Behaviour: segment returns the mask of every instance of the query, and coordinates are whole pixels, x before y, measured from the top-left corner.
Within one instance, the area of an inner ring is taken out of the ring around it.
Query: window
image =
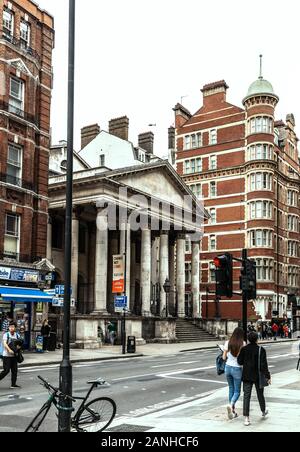
[[[188,160],[184,162],[184,173],[186,174],[190,174],[191,172],[191,168],[190,161]]]
[[[13,13],[5,9],[3,11],[3,32],[5,37],[8,38],[12,38],[14,33],[14,17]]]
[[[202,185],[200,184],[194,184],[196,185],[191,185],[190,188],[194,195],[198,198],[202,198]]]
[[[104,167],[105,165],[105,155],[100,155],[100,167]]]
[[[258,258],[260,259],[256,259],[257,271],[257,281],[274,281],[274,261],[271,259],[264,259]]]
[[[192,252],[191,240],[189,239],[187,240],[186,241],[186,254],[191,254]]]
[[[289,215],[288,218],[288,230],[292,232],[299,232],[299,226],[298,228],[299,223],[299,219],[298,217],[293,215]]]
[[[21,46],[25,48],[26,48],[30,46],[30,24],[27,22],[23,20],[21,20],[20,27],[20,38]]]
[[[191,283],[192,277],[191,279],[192,271],[192,264],[190,263],[185,263],[185,280],[186,284],[187,284]]]
[[[217,243],[216,236],[215,237],[214,235],[209,237],[209,247],[210,251],[216,251],[217,247]]]
[[[298,257],[299,254],[298,249],[299,247],[298,242],[294,241],[288,241],[288,255],[291,257]]]
[[[214,154],[214,156],[211,156],[209,160],[209,169],[212,170],[216,170],[217,168],[217,158]]]
[[[269,117],[262,117],[260,116],[255,118],[251,118],[248,123],[248,128],[249,134],[261,133],[265,133],[272,134],[273,132],[273,118]]]
[[[272,231],[268,230],[254,230],[249,232],[249,244],[250,248],[272,247]]]
[[[216,281],[216,268],[214,264],[215,263],[210,263],[209,270],[209,282],[211,283],[215,283]]]
[[[212,198],[217,197],[217,186],[216,182],[211,182],[210,185],[210,197]]]
[[[253,145],[248,148],[248,159],[251,160],[262,160],[260,159],[267,160],[273,160],[273,147],[269,145],[265,144],[255,144],[257,145]]]
[[[197,139],[195,134],[194,133],[191,137],[191,145],[194,150],[197,146]]]
[[[269,173],[254,173],[256,174],[251,174],[250,179],[250,185],[249,187],[250,191],[268,190],[272,190],[272,175]]]
[[[197,135],[197,147],[201,147],[203,146],[203,142],[202,135],[203,134],[199,133]]]
[[[210,145],[214,145],[217,144],[217,131],[216,129],[212,129],[210,132],[209,137],[210,135]]]
[[[211,225],[215,225],[217,222],[217,218],[216,209],[214,208],[215,209],[210,209],[210,213],[209,211],[211,217],[210,222]]]
[[[11,78],[10,81],[10,90],[9,107],[9,111],[12,113],[22,116],[24,116],[24,82],[20,80],[15,78]]]
[[[16,146],[12,144],[9,144],[8,147],[7,170],[6,181],[7,183],[21,187],[22,183],[21,184],[22,166],[22,148]]]
[[[292,190],[288,190],[288,205],[295,207],[297,207],[298,204],[297,199],[298,194],[297,192]]]
[[[298,287],[298,282],[299,268],[297,267],[289,266],[288,269],[288,285],[291,287]]]
[[[19,251],[20,227],[20,217],[16,215],[10,214],[6,215],[5,229],[4,248],[4,252],[5,256],[13,259],[17,259]]]
[[[185,161],[184,170],[186,175],[187,174],[193,174],[197,172],[202,172],[202,159],[200,158],[196,159],[194,159]]]
[[[189,136],[185,136],[184,143],[184,149],[186,150],[190,150],[191,148],[191,137]]]
[[[249,210],[249,218],[250,220],[259,219],[272,219],[273,215],[272,214],[272,202],[266,201],[256,201],[258,202],[254,202],[250,203]]]

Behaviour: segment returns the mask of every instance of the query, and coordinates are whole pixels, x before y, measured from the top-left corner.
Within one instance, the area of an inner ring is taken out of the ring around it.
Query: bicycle
[[[50,396],[47,401],[25,431],[25,433],[32,432],[38,432],[41,426],[45,420],[53,404],[58,411],[60,410],[59,400],[62,398],[73,402],[82,401],[82,402],[75,414],[71,420],[71,429],[79,432],[90,432],[99,433],[107,429],[115,417],[117,409],[116,404],[112,399],[105,397],[95,399],[87,403],[90,396],[94,389],[108,384],[104,380],[100,379],[87,382],[88,385],[92,386],[85,397],[71,397],[64,394],[58,389],[49,384],[49,383],[40,376],[37,378],[43,383],[41,383],[48,391]]]

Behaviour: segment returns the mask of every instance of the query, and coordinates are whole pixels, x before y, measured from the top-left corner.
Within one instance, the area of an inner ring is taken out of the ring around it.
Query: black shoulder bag
[[[261,369],[261,352],[262,348],[260,346],[259,349],[259,354],[258,363],[259,381],[259,385],[260,389],[264,389],[264,388],[269,386],[268,380],[264,374]]]

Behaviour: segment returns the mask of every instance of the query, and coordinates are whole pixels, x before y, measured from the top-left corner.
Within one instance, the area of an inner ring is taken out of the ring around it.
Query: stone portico
[[[72,229],[73,234],[72,249],[72,285],[76,306],[72,313],[72,341],[79,347],[93,348],[99,346],[99,337],[104,340],[108,321],[113,320],[118,327],[118,335],[120,334],[121,314],[115,313],[112,289],[113,255],[124,255],[126,271],[125,284],[129,305],[129,311],[126,316],[126,334],[136,336],[138,343],[142,343],[146,340],[176,341],[175,331],[176,317],[185,317],[185,248],[187,237],[192,237],[193,242],[192,276],[193,314],[194,318],[201,318],[200,289],[200,246],[202,222],[204,214],[201,206],[167,161],[158,162],[112,171],[104,171],[99,169],[85,170],[74,174],[74,203]],[[50,178],[50,219],[48,229],[48,256],[55,266],[57,278],[54,284],[64,283],[64,239],[65,191],[66,175]],[[170,294],[166,294],[163,286],[168,278],[171,288]],[[59,313],[54,308],[49,318],[59,318]]]

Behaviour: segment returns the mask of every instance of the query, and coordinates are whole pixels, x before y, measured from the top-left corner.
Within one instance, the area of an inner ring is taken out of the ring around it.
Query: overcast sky
[[[204,84],[225,79],[229,86],[228,101],[240,106],[249,86],[259,75],[259,54],[263,52],[264,58],[263,76],[271,82],[280,98],[280,103],[277,109],[277,119],[285,119],[287,113],[294,113],[300,131],[299,77],[300,73],[299,42],[299,1],[293,0],[208,0],[77,0],[75,142],[76,151],[80,146],[80,127],[98,122],[103,130],[107,130],[109,119],[127,114],[130,120],[130,140],[137,144],[137,134],[149,130],[148,124],[156,124],[156,128],[152,129],[156,136],[156,153],[161,155],[167,153],[167,128],[174,123],[173,106],[183,98],[183,104],[193,113],[202,105],[202,94],[200,90]],[[36,0],[40,6],[48,11],[55,17],[56,43],[54,54],[54,85],[52,111],[53,143],[66,138],[68,0]]]

